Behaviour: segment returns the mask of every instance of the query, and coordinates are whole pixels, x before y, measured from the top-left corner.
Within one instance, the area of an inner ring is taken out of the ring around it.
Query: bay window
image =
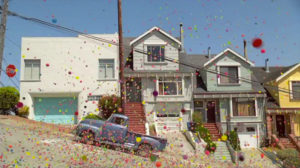
[[[233,98],[232,100],[232,104],[233,116],[256,116],[255,99],[253,98]]]
[[[158,81],[158,87],[159,95],[182,95],[182,78],[180,77],[177,78],[173,77],[160,77]]]

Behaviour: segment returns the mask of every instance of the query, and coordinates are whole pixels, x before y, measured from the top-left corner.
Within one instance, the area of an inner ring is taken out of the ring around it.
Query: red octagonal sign
[[[16,69],[15,65],[9,64],[6,69],[6,74],[10,77],[14,77],[16,74]]]

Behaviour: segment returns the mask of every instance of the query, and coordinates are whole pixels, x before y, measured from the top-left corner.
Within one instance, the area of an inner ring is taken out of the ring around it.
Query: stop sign
[[[6,74],[10,77],[14,77],[16,74],[16,67],[14,66],[15,65],[9,64],[6,69]]]

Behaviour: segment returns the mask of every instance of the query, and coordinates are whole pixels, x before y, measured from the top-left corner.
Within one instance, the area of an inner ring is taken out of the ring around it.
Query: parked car
[[[165,139],[128,131],[128,117],[124,115],[118,114],[112,114],[106,121],[89,119],[84,120],[79,123],[75,130],[77,139],[78,139],[84,143],[94,144],[95,142],[102,143],[124,148],[131,149],[138,152],[141,155],[145,156],[149,154],[154,151],[163,151],[167,144],[167,140]]]
[[[0,110],[0,114],[5,115],[18,115],[18,108],[14,107],[13,108],[4,110],[2,110],[4,109]]]

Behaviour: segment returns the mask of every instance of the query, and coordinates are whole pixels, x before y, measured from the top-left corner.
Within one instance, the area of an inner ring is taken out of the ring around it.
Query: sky
[[[212,54],[218,54],[228,47],[233,49],[243,55],[243,40],[245,39],[248,43],[248,56],[250,60],[254,62],[256,66],[264,66],[265,59],[269,58],[269,64],[272,66],[287,66],[300,62],[300,0],[122,0],[123,20],[123,29],[125,37],[139,36],[152,27],[157,26],[176,37],[179,37],[179,24],[183,22],[184,30],[184,42],[185,48],[188,54],[206,54],[210,45]],[[9,0],[9,10],[25,16],[41,19],[45,21],[74,29],[87,33],[94,34],[104,34],[117,33],[118,29],[117,10],[117,0]],[[64,37],[77,36],[77,34],[66,32],[11,16],[7,17],[7,27],[5,41],[4,60],[1,68],[5,70],[8,64],[13,64],[20,70],[21,52],[21,37]],[[1,72],[1,81],[5,86],[9,85],[14,86],[13,81],[18,87],[20,75],[18,71],[15,77],[9,79],[5,73]],[[263,40],[263,46],[260,48],[256,48],[251,45],[254,38],[259,38]],[[260,50],[264,49],[264,53]]]

